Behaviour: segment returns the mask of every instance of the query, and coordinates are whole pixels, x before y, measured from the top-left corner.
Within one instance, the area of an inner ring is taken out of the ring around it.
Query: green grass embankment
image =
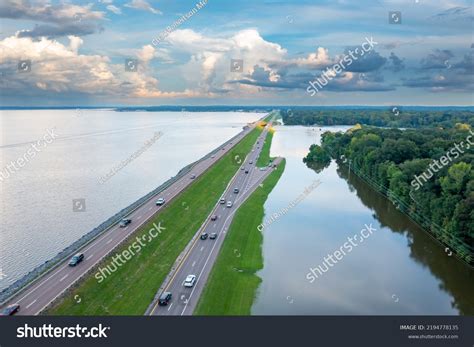
[[[134,242],[135,237],[145,235],[153,227],[153,223],[160,223],[165,230],[144,247],[122,266],[100,283],[94,276],[97,271],[83,280],[46,314],[63,315],[142,315],[153,299],[158,289],[171,269],[174,262],[208,216],[216,202],[223,193],[228,183],[239,168],[234,162],[235,153],[248,154],[262,129],[254,129],[238,144],[218,162],[200,177],[178,197],[168,204],[166,208],[143,226],[126,242],[110,255],[103,260],[99,266],[104,267],[110,264],[113,256],[127,249]],[[86,261],[79,266],[88,266]],[[80,298],[80,302],[76,303],[75,297]]]
[[[264,204],[268,196],[280,178],[285,168],[285,160],[283,160],[275,171],[268,176],[263,183],[237,211],[210,275],[206,286],[194,313],[196,315],[250,315],[251,307],[253,303],[257,289],[261,280],[255,273],[263,267],[262,245],[263,235],[257,228],[264,218]]]

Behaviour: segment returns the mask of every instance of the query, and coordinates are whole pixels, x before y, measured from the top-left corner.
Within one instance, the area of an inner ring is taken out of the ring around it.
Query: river
[[[316,180],[320,180],[321,184],[284,215],[277,219],[263,230],[264,238],[263,245],[264,267],[258,274],[262,279],[252,310],[253,315],[445,315],[474,314],[474,270],[453,257],[424,231],[398,210],[386,199],[344,167],[339,167],[334,161],[319,173],[306,167],[302,160],[312,143],[320,143],[320,135],[327,130],[344,130],[348,127],[309,128],[298,126],[277,126],[271,150],[271,156],[284,156],[287,160],[285,172],[265,203],[266,218],[286,208]],[[371,228],[376,230],[371,233],[364,232],[367,238],[360,237],[358,243],[328,266],[324,258],[338,250],[351,238],[362,230]],[[323,271],[311,283],[307,273],[319,266]]]

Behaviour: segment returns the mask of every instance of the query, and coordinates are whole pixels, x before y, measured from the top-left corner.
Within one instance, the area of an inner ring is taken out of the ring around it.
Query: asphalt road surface
[[[193,174],[198,177],[203,173],[225,154],[231,150],[239,141],[253,129],[256,123],[246,128],[230,143],[220,146],[214,155],[204,159],[195,164],[190,174],[183,177],[159,194],[153,197],[126,217],[133,220],[126,228],[121,228],[117,225],[110,228],[77,252],[84,254],[84,260],[75,267],[68,266],[69,259],[62,261],[54,268],[33,282],[2,306],[1,310],[8,305],[16,303],[20,305],[19,315],[37,315],[66,290],[119,245],[125,239],[138,229],[164,207],[155,205],[156,199],[163,197],[166,201],[165,205],[178,195],[187,187],[195,181],[189,177]]]
[[[160,306],[156,300],[152,304],[151,315],[191,315],[195,308],[201,295],[213,265],[216,259],[234,215],[236,211],[242,204],[274,169],[266,166],[264,172],[255,166],[268,130],[264,130],[250,153],[242,164],[243,171],[239,169],[233,178],[222,197],[226,200],[224,204],[217,202],[215,207],[204,224],[199,230],[199,234],[206,233],[210,235],[215,232],[218,238],[201,240],[199,236],[192,240],[192,245],[163,291],[172,292],[172,298],[168,305]],[[196,275],[196,281],[193,287],[185,287],[184,283],[187,275]],[[217,216],[217,221],[210,220],[213,215]],[[228,201],[232,201],[232,207],[227,207]],[[234,193],[234,188],[239,189],[239,193]],[[273,163],[278,165],[280,158]],[[238,250],[234,250],[239,257]],[[247,168],[248,173],[244,173]]]

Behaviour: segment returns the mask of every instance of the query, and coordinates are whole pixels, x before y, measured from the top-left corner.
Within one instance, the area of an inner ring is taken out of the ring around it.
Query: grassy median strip
[[[265,141],[263,145],[262,150],[260,154],[256,164],[258,167],[262,167],[267,166],[272,158],[270,158],[270,150],[272,142],[273,136],[273,131],[271,130],[267,132],[267,133]]]
[[[145,311],[179,255],[208,216],[217,201],[223,193],[228,183],[240,166],[234,162],[235,153],[249,153],[262,129],[254,129],[238,144],[178,197],[167,205],[165,209],[146,224],[112,254],[106,257],[92,274],[85,279],[54,307],[45,314],[64,315],[142,315]],[[158,236],[152,239],[128,260],[100,282],[95,276],[99,268],[103,268],[112,263],[113,257],[130,248],[134,242],[136,236],[141,237],[148,234],[154,223],[165,228]],[[79,265],[87,267],[87,261]],[[123,232],[117,229],[117,233]]]
[[[263,259],[261,247],[263,239],[263,235],[257,228],[264,218],[264,203],[281,176],[285,167],[284,159],[275,171],[270,174],[263,183],[263,187],[258,187],[245,203],[237,211],[207,283],[194,314],[199,315],[250,315],[251,308],[256,292],[261,280],[255,273],[263,267]]]

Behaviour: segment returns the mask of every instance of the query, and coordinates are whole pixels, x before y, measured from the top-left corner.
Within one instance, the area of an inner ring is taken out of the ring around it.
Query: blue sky
[[[36,1],[7,0],[0,3],[1,30],[0,39],[1,106],[94,105],[293,105],[473,105],[474,67],[473,14],[472,1],[383,0],[361,1],[349,0],[329,1],[229,1],[225,0],[193,1],[98,0],[89,2],[40,0]],[[367,52],[340,69],[334,68],[351,50],[360,49],[367,39],[375,43]],[[321,77],[324,71],[329,82],[316,93],[308,93],[309,82]],[[232,72],[230,62],[237,59]],[[134,67],[125,69],[127,61]]]

